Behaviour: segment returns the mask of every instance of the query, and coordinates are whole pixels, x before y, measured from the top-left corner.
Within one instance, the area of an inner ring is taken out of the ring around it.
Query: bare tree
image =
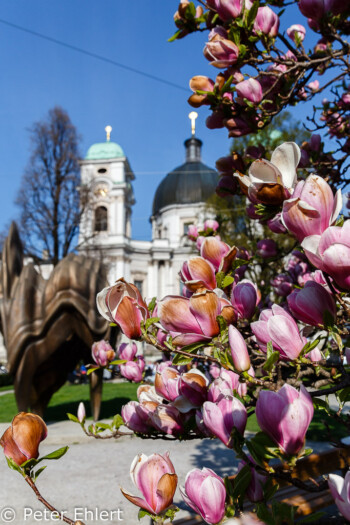
[[[66,111],[59,107],[53,107],[45,119],[34,124],[30,130],[32,147],[32,154],[22,179],[21,187],[16,200],[16,204],[20,209],[20,230],[26,254],[33,257],[35,261],[45,260],[55,265],[75,247],[79,226],[80,219],[84,206],[79,190],[80,176],[78,146],[80,138]]]

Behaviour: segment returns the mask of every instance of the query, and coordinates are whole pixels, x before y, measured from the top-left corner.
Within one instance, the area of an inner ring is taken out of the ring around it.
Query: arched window
[[[107,208],[103,206],[100,206],[95,209],[95,216],[94,227],[95,231],[99,232],[103,231],[107,231],[108,227],[108,221]]]

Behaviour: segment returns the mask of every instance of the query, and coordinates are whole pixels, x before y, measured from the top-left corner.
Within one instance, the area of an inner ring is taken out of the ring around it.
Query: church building
[[[205,211],[206,202],[215,192],[218,179],[217,172],[203,163],[201,159],[202,142],[195,135],[195,124],[196,113],[192,112],[190,116],[192,123],[192,136],[185,141],[185,162],[168,173],[160,183],[155,192],[150,220],[152,227],[152,240],[143,241],[132,238],[131,222],[132,208],[135,202],[132,184],[135,177],[129,161],[120,145],[110,140],[111,126],[106,126],[107,142],[92,144],[81,163],[81,186],[89,188],[91,204],[83,214],[80,228],[79,249],[80,253],[102,258],[107,265],[110,285],[121,276],[136,285],[143,296],[149,299],[154,296],[160,298],[166,295],[180,293],[181,285],[178,274],[183,262],[193,253],[193,246],[186,236],[189,224],[202,224],[209,214]]]

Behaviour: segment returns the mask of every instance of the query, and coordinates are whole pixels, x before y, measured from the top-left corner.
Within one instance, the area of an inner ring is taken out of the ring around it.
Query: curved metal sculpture
[[[17,404],[20,411],[30,410],[38,415],[42,415],[52,395],[65,383],[68,373],[73,370],[80,361],[91,362],[91,346],[94,341],[110,336],[110,326],[98,313],[95,304],[96,294],[107,284],[106,273],[102,264],[97,260],[80,255],[71,254],[65,257],[52,271],[48,280],[44,279],[36,269],[33,263],[23,265],[23,250],[16,223],[13,222],[3,248],[1,273],[2,297],[0,308],[1,329],[8,355],[8,369],[15,379],[14,387]],[[92,373],[90,387],[93,418],[98,419],[100,408],[102,388],[102,374]]]

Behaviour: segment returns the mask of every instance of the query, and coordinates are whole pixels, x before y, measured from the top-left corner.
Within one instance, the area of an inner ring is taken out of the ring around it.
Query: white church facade
[[[79,249],[80,253],[102,258],[108,267],[109,284],[122,277],[136,285],[147,300],[154,296],[160,298],[166,295],[180,293],[181,285],[178,274],[183,263],[193,251],[192,243],[188,241],[186,234],[189,224],[202,224],[208,216],[205,209],[207,200],[215,191],[218,179],[217,172],[203,163],[201,159],[201,150],[202,142],[194,136],[185,141],[185,162],[166,175],[157,188],[154,196],[151,216],[152,236],[150,242],[132,239],[131,223],[132,207],[135,202],[132,184],[135,177],[128,160],[119,144],[110,141],[110,127],[106,127],[107,139],[105,143],[92,144],[81,163],[81,185],[89,188],[92,202],[83,215],[80,228]]]

